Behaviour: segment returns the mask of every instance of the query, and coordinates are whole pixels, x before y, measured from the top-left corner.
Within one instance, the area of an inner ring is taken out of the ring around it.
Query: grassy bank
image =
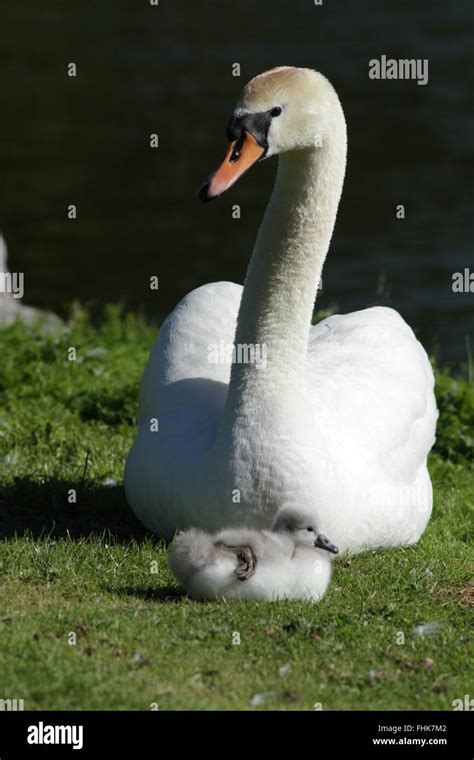
[[[437,372],[438,403],[441,413],[437,444],[430,461],[435,497],[434,515],[417,547],[373,552],[336,563],[333,581],[326,597],[318,606],[303,602],[198,604],[184,598],[167,570],[164,547],[144,531],[128,509],[122,489],[123,464],[134,433],[140,379],[154,331],[139,320],[110,309],[99,330],[79,311],[60,334],[49,337],[18,324],[0,332],[0,647],[0,698],[25,699],[25,709],[144,709],[253,708],[316,709],[452,709],[452,701],[473,692],[472,604],[474,488],[472,457],[474,421],[474,388],[468,380]],[[76,490],[76,503],[69,501],[71,489]]]

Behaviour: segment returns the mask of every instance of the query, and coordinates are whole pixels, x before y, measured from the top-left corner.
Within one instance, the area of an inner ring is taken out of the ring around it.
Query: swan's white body
[[[192,525],[211,530],[242,524],[268,528],[280,506],[295,501],[316,514],[322,531],[343,550],[355,552],[373,547],[415,543],[422,533],[431,513],[432,495],[426,460],[434,439],[437,414],[433,391],[433,375],[426,353],[398,312],[381,306],[327,319],[312,328],[310,324],[316,290],[333,230],[345,169],[346,145],[345,120],[336,94],[325,78],[313,71],[283,68],[258,77],[248,85],[238,110],[257,111],[290,94],[296,100],[294,122],[272,127],[269,152],[282,152],[275,186],[256,244],[244,287],[225,282],[202,286],[185,297],[165,321],[153,346],[142,382],[139,431],[127,461],[125,483],[128,500],[140,520],[153,532],[169,539],[177,529]],[[265,346],[266,364],[210,362],[214,345]],[[314,134],[322,135],[317,147],[311,146]]]

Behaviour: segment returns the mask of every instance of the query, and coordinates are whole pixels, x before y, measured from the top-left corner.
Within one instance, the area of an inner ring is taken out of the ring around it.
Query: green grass
[[[167,569],[165,548],[140,527],[127,506],[122,487],[124,459],[134,434],[139,381],[154,331],[139,319],[123,316],[110,308],[100,328],[93,328],[84,314],[77,311],[65,330],[52,337],[18,324],[0,332],[0,467],[0,699],[25,699],[25,709],[149,709],[154,702],[161,709],[313,709],[317,702],[325,709],[452,709],[452,700],[473,692],[473,647],[472,643],[474,475],[472,465],[473,387],[467,380],[437,371],[437,393],[441,414],[437,444],[430,461],[435,497],[434,515],[421,541],[415,547],[374,552],[338,561],[327,596],[316,606],[303,601],[271,603],[195,603],[184,597]],[[435,622],[432,633],[418,634],[415,627]],[[76,347],[78,361],[68,361],[68,348]],[[67,501],[70,488],[77,490],[77,503]]]

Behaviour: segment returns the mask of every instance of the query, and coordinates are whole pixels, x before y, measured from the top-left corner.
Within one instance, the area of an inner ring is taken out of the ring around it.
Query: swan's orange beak
[[[223,162],[217,170],[209,177],[208,181],[204,184],[199,193],[199,198],[204,202],[210,201],[223,193],[228,189],[255,163],[264,156],[265,148],[260,145],[252,134],[244,129],[238,140],[231,142],[226,156]]]

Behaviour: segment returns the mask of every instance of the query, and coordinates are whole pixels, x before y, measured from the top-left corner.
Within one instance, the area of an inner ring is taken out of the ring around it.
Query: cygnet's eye
[[[312,532],[314,532],[312,527],[308,527],[307,530],[307,531]]]
[[[282,111],[281,107],[278,106],[271,109],[270,114],[272,117],[276,117],[280,115]]]

